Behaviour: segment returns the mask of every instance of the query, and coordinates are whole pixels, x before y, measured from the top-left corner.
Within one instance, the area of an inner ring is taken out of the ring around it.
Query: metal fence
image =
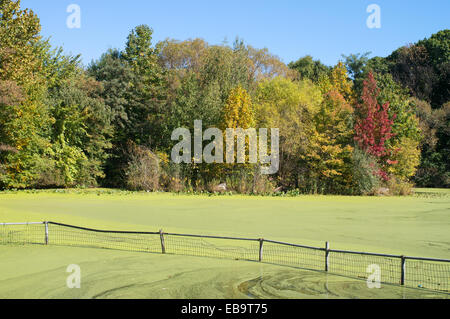
[[[261,262],[327,272],[354,278],[367,279],[369,265],[379,265],[381,272],[381,283],[387,283],[436,290],[450,293],[450,260],[362,252],[330,249],[328,242],[322,247],[313,247],[263,239],[195,235],[158,232],[140,232],[99,230],[51,222],[41,222],[37,223],[6,223],[0,224],[0,244],[32,244],[70,246],[100,248],[142,252],[221,258]]]

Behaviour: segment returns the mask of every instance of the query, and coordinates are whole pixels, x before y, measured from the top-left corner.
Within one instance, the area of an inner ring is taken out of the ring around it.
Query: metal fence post
[[[328,272],[329,268],[329,242],[326,242],[325,245],[325,271]]]
[[[165,246],[164,235],[162,228],[160,231],[160,238],[161,242],[162,254],[165,254],[166,252]]]
[[[264,240],[265,239],[261,238],[259,240],[259,262],[262,262],[263,252],[263,246]]]
[[[405,268],[406,260],[405,256],[401,256],[401,279],[400,283],[402,286],[405,285]]]
[[[48,222],[46,222],[48,221],[44,222],[45,226],[45,245],[48,245],[49,241],[49,235],[48,226]]]

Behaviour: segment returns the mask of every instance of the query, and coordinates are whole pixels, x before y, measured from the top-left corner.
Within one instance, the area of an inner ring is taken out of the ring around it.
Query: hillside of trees
[[[39,18],[31,10],[20,8],[20,1],[0,0],[0,189],[92,187],[106,187],[156,191],[214,191],[224,182],[230,191],[249,194],[268,194],[277,189],[302,193],[362,195],[379,193],[381,189],[389,189],[390,194],[408,194],[413,186],[428,187],[450,187],[450,30],[443,30],[415,43],[401,47],[388,56],[369,58],[369,53],[344,56],[336,66],[327,66],[308,55],[286,65],[266,49],[257,49],[238,39],[231,45],[212,45],[201,39],[152,41],[152,29],[144,24],[134,28],[124,40],[125,50],[111,49],[85,68],[78,57],[65,54],[63,48],[55,48],[42,36]],[[171,131],[182,126],[193,130],[194,120],[203,120],[203,128],[280,128],[280,171],[274,176],[261,175],[258,164],[173,164],[170,159],[171,149],[177,143],[171,140]]]

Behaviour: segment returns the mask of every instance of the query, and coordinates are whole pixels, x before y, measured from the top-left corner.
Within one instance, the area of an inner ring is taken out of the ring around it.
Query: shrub
[[[226,178],[227,189],[236,193],[243,194],[257,194],[264,195],[273,193],[275,186],[274,182],[270,176],[260,174],[260,167],[257,165],[247,165],[247,166],[238,168],[234,168],[233,170]]]
[[[256,171],[253,180],[252,194],[265,195],[271,194],[273,193],[276,186],[275,182],[271,176],[264,175],[260,174],[260,168],[258,167],[257,166]]]
[[[125,173],[126,177],[126,186],[131,190],[139,190],[154,191],[158,190],[159,186],[160,171],[159,158],[152,152],[148,148],[134,144],[131,141],[128,145],[129,158],[128,165]]]
[[[412,195],[413,191],[413,184],[408,181],[400,179],[396,177],[391,177],[387,183],[387,187],[389,188],[389,193],[394,196],[405,196]]]
[[[415,174],[418,167],[420,163],[420,153],[419,142],[409,138],[403,137],[398,144],[393,147],[392,155],[390,160],[391,166],[387,168],[389,173],[397,177],[401,180],[405,180],[411,177]]]
[[[184,177],[183,166],[174,163],[170,161],[169,157],[166,153],[160,152],[158,156],[160,160],[160,174],[159,183],[161,188],[166,191],[173,192],[181,192],[186,190],[185,181],[186,183],[186,178]]]
[[[380,186],[382,181],[378,172],[380,170],[375,157],[356,147],[353,153],[353,175],[354,193],[361,195],[373,195]]]

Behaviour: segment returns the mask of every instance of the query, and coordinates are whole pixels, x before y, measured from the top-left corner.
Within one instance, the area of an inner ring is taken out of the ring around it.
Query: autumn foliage
[[[201,39],[153,41],[153,28],[146,25],[137,26],[129,33],[124,49],[110,49],[86,68],[78,56],[66,55],[62,48],[55,48],[40,35],[41,26],[37,15],[28,9],[21,9],[19,0],[0,0],[0,189],[79,187],[100,187],[193,192],[212,191],[227,183],[227,190],[242,193],[280,193],[284,192],[358,195],[375,194],[382,188],[409,185],[413,178],[420,185],[445,187],[450,184],[449,143],[450,102],[448,83],[450,30],[442,31],[416,45],[398,50],[389,57],[368,59],[367,54],[350,56],[333,66],[327,66],[307,55],[288,65],[266,49],[256,49],[237,38],[233,44],[212,45]],[[201,120],[204,128],[242,129],[253,134],[245,139],[246,163],[186,163],[179,165],[169,160],[175,142],[170,135],[178,128],[192,129],[195,120]],[[263,128],[279,130],[279,171],[271,176],[261,176],[261,163],[250,164],[248,152],[256,143],[249,143]]]
[[[361,149],[365,150],[369,154],[380,159],[382,166],[390,165],[396,163],[390,160],[390,151],[386,144],[394,135],[392,128],[396,115],[394,114],[390,119],[389,112],[389,103],[380,105],[377,99],[379,92],[376,81],[372,73],[369,73],[367,78],[364,82],[363,91],[361,98],[362,102],[356,105],[356,109],[358,113],[358,117],[355,124],[355,140]],[[381,173],[386,180],[387,176],[383,170]]]

